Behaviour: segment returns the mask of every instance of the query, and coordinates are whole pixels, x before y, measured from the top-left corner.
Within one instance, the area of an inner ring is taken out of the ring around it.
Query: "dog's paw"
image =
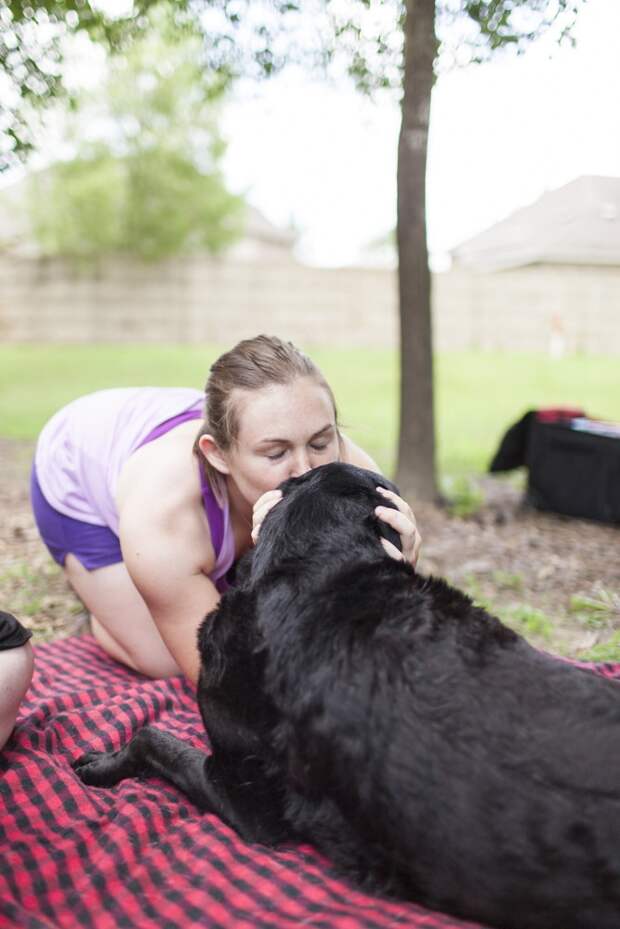
[[[117,752],[88,752],[72,763],[72,767],[82,782],[90,786],[111,787],[120,779],[115,764]]]

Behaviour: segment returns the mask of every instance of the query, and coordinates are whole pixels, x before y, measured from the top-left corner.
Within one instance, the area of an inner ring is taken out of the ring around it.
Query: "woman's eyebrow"
[[[314,439],[318,438],[326,432],[334,430],[335,426],[331,423],[329,423],[321,429],[315,433],[310,437],[310,441],[314,440]]]
[[[275,438],[263,438],[256,444],[259,446],[277,444],[289,444],[289,439]],[[311,436],[308,441],[314,441],[325,433],[334,429],[335,428],[333,424],[327,424]]]
[[[288,440],[276,438],[265,438],[259,440],[256,444],[257,447],[278,444],[287,444]]]

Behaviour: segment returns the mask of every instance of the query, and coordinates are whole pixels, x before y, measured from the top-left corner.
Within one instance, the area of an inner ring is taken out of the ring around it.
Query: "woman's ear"
[[[202,434],[198,441],[198,446],[202,454],[209,464],[222,474],[230,474],[230,469],[226,457],[210,434]]]

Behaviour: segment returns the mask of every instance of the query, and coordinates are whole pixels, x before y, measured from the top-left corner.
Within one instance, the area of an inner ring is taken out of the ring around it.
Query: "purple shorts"
[[[55,561],[63,567],[68,554],[73,554],[88,571],[93,570],[123,561],[119,538],[112,530],[105,526],[95,525],[71,518],[54,509],[45,498],[39,484],[34,464],[33,463],[30,488],[32,508],[40,535]]]

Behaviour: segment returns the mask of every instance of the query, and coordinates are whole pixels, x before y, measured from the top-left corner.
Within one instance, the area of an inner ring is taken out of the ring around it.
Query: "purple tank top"
[[[164,388],[142,387],[105,390],[82,397],[69,404],[52,417],[40,434],[35,457],[37,474],[44,497],[55,510],[75,520],[108,527],[118,536],[118,513],[115,500],[118,478],[125,461],[138,447],[161,436],[180,423],[201,417],[204,404],[204,393],[190,388]],[[234,561],[235,547],[227,500],[220,506],[200,467],[200,482],[202,499],[212,535],[216,564],[209,576],[220,590],[225,575]]]

